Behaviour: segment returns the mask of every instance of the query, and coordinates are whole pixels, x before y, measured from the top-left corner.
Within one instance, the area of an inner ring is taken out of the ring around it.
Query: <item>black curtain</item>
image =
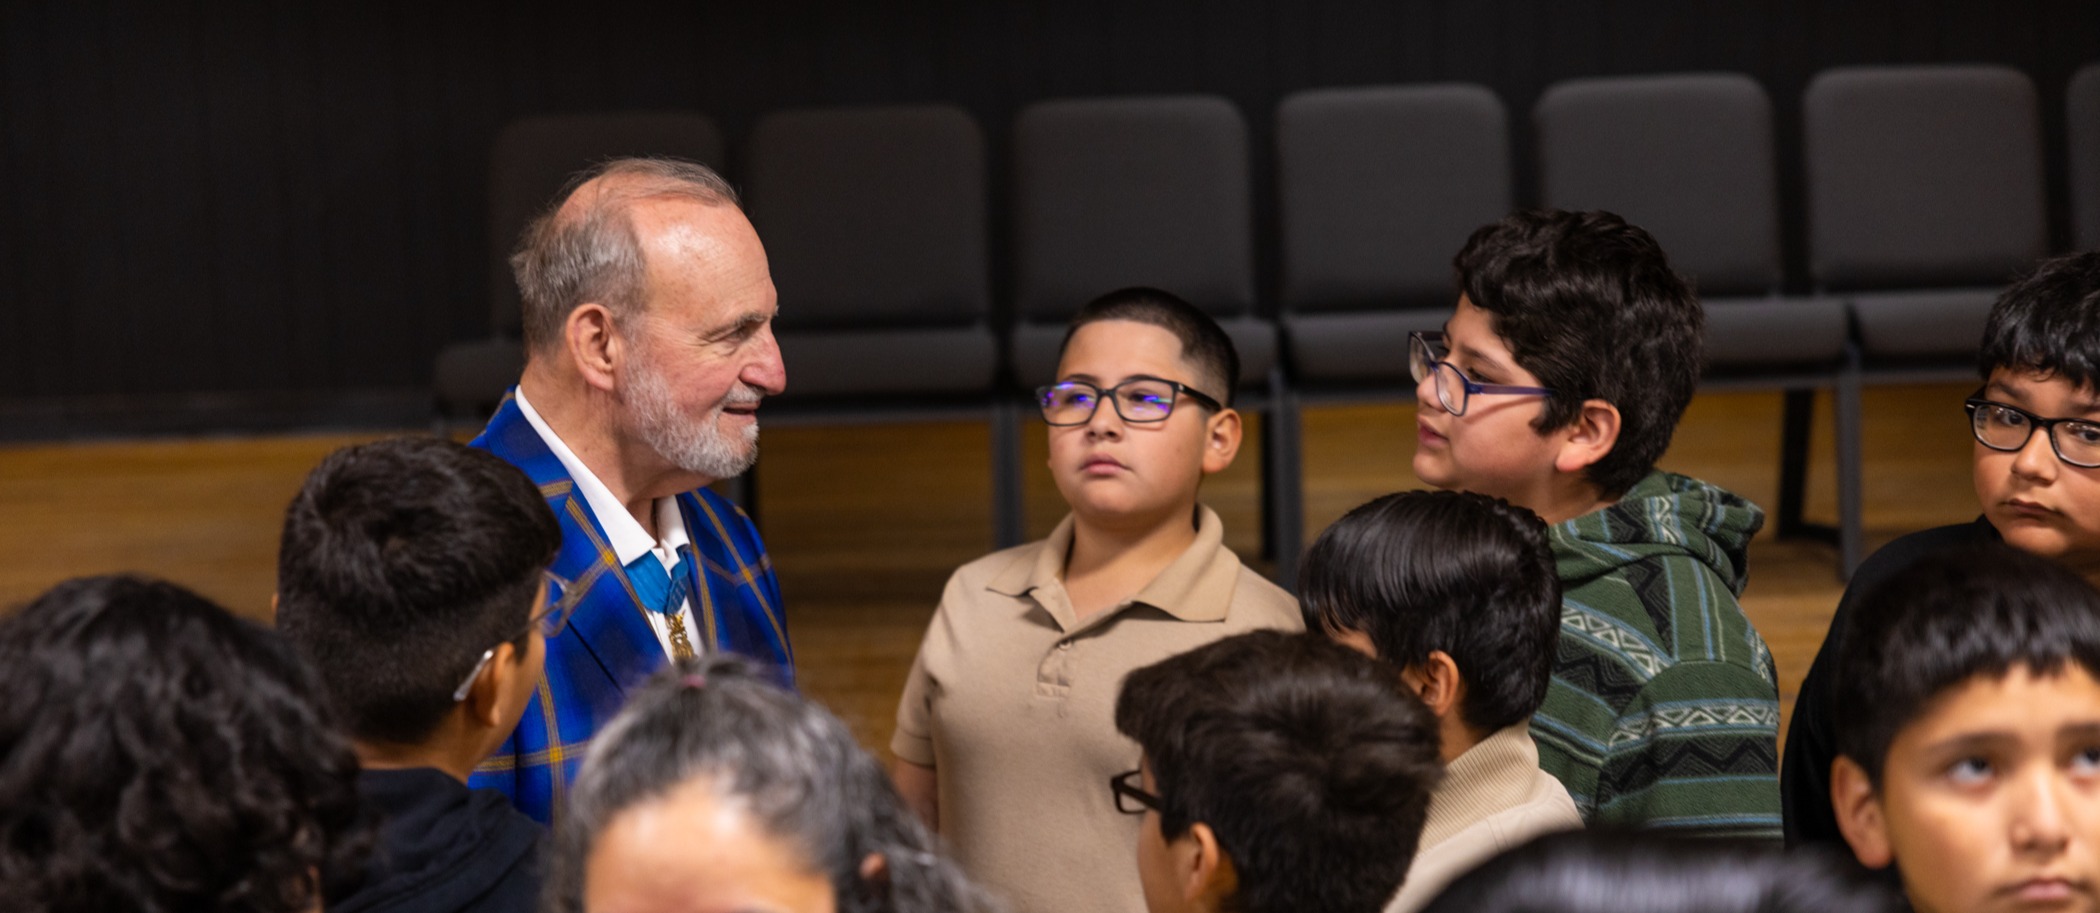
[[[1511,108],[1523,195],[1528,195],[1526,111],[1548,83],[1575,76],[1704,70],[1744,71],[1764,83],[1777,108],[1789,225],[1799,225],[1798,96],[1815,71],[1844,63],[1995,62],[2020,68],[2037,81],[2048,127],[2056,237],[2063,238],[2063,84],[2079,65],[2100,58],[2100,5],[2086,0],[1858,0],[1848,3],[1703,0],[1046,0],[1042,2],[864,0],[563,6],[488,2],[325,4],[15,0],[0,20],[0,406],[65,410],[81,402],[195,410],[195,423],[222,424],[245,403],[395,390],[410,403],[441,345],[487,333],[486,162],[490,141],[507,121],[533,113],[681,108],[716,117],[736,150],[757,116],[781,107],[943,101],[967,107],[983,122],[998,160],[1013,111],[1031,101],[1060,96],[1210,91],[1234,99],[1250,120],[1263,177],[1273,108],[1285,93],[1318,86],[1459,80],[1491,86]],[[1788,255],[1797,277],[1803,260],[1797,236]]]

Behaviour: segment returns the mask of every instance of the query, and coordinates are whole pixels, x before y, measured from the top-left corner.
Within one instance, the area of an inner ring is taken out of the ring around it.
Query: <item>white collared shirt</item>
[[[645,553],[652,554],[669,574],[680,558],[679,549],[692,542],[675,497],[658,498],[654,505],[658,529],[664,533],[661,541],[652,536],[543,420],[527,400],[521,386],[513,394],[522,414],[564,467],[604,531],[617,559],[624,567]],[[670,624],[672,617],[651,610],[642,612],[667,656],[673,655]],[[677,619],[685,628],[688,640],[696,653],[704,650],[705,641],[695,627],[689,598],[681,603]]]

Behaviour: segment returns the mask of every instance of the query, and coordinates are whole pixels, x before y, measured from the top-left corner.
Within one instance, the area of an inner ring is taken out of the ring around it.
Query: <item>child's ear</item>
[[[1184,899],[1195,909],[1225,909],[1224,902],[1237,894],[1238,889],[1236,869],[1231,859],[1224,854],[1214,832],[1207,824],[1199,822],[1191,825],[1189,831],[1175,842],[1183,845],[1185,878],[1183,884]]]
[[[1408,666],[1403,672],[1403,682],[1414,691],[1437,717],[1442,718],[1455,711],[1463,697],[1463,685],[1455,660],[1446,652],[1433,650],[1422,662]]]
[[[1863,768],[1849,757],[1839,756],[1831,766],[1831,800],[1840,831],[1862,865],[1874,869],[1884,868],[1894,860],[1886,820],[1878,794]]]
[[[1573,422],[1561,430],[1562,444],[1555,457],[1554,468],[1561,473],[1577,473],[1596,463],[1613,450],[1620,432],[1620,415],[1616,406],[1602,399],[1590,399],[1583,403]]]
[[[1211,416],[1206,425],[1206,437],[1204,443],[1202,470],[1206,475],[1222,471],[1231,465],[1241,444],[1243,433],[1241,416],[1235,409],[1226,408]]]
[[[494,728],[505,719],[505,701],[521,690],[514,687],[514,677],[525,674],[515,644],[505,642],[494,648],[494,654],[470,687],[463,704],[470,720],[483,727]]]

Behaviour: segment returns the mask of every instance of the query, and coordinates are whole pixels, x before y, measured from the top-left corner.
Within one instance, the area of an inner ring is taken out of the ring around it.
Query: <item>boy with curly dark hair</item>
[[[1410,353],[1418,400],[1416,475],[1435,487],[1489,494],[1531,509],[1547,521],[1564,595],[1553,683],[1531,725],[1543,768],[1561,779],[1589,823],[1662,828],[1701,835],[1779,837],[1777,676],[1769,650],[1736,601],[1746,581],[1745,550],[1764,518],[1756,505],[1706,482],[1656,469],[1703,368],[1704,311],[1650,234],[1608,212],[1516,212],[1475,232],[1454,260],[1459,296],[1442,333],[1415,334]]]

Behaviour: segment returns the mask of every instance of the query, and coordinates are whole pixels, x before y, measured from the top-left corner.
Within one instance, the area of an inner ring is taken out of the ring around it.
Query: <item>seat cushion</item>
[[[1380,383],[1405,384],[1410,381],[1407,342],[1410,332],[1439,330],[1452,311],[1447,306],[1375,312],[1285,315],[1283,321],[1287,347],[1299,377],[1310,383]]]
[[[1863,353],[1868,360],[1962,360],[1974,358],[1988,314],[2000,290],[1992,287],[1898,292],[1861,293],[1850,296],[1852,308],[1858,322]]]
[[[1759,298],[1706,298],[1706,360],[1710,370],[1728,373],[1744,373],[1764,369],[1831,366],[1842,360],[1848,335],[1847,314],[1843,301],[1831,298]]]

